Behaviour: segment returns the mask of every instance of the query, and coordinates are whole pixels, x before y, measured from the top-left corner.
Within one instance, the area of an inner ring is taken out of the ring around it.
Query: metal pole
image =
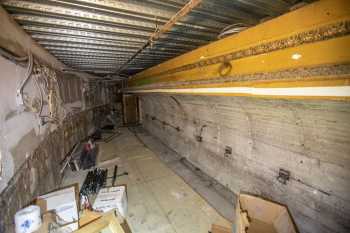
[[[186,5],[173,16],[163,25],[161,29],[153,33],[144,45],[132,56],[117,70],[117,74],[121,74],[120,73],[125,67],[128,64],[139,54],[152,43],[160,38],[160,36],[170,30],[179,20],[185,16],[194,8],[199,4],[200,4],[202,0],[190,0]]]

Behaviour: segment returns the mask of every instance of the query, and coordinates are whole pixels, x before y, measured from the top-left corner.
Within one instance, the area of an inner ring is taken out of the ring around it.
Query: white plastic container
[[[37,230],[38,230],[41,225],[40,207],[35,205],[31,205],[27,207],[16,212],[15,217],[15,229],[16,233],[31,233]]]

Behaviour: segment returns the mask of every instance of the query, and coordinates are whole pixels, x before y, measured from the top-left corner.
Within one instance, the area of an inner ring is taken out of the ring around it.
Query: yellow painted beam
[[[339,38],[303,45],[297,47],[281,50],[265,54],[258,55],[235,60],[229,62],[233,68],[228,75],[240,75],[254,73],[269,72],[294,68],[307,67],[330,64],[340,64],[350,62],[350,51],[346,49],[350,47],[350,36],[345,36]],[[131,84],[145,83],[150,84],[155,83],[181,81],[188,81],[202,79],[208,79],[214,77],[220,77],[219,73],[219,69],[222,64],[214,64],[186,71],[171,73],[163,75],[150,77],[145,77],[141,80],[131,80]]]
[[[200,88],[216,88],[239,87],[244,87],[267,88],[281,88],[310,87],[335,86],[350,86],[350,75],[340,76],[330,76],[317,76],[309,78],[301,82],[297,80],[300,78],[294,78],[286,79],[282,81],[278,80],[279,81],[272,81],[268,80],[268,81],[263,80],[253,81],[244,81],[219,83],[207,84],[187,84],[179,85],[171,89],[187,88],[185,89]],[[157,88],[145,88],[135,89],[133,90],[153,90]]]
[[[281,16],[272,20],[268,21],[246,30],[240,33],[212,43],[158,65],[137,74],[130,79],[130,80],[155,76],[159,73],[203,59],[221,55],[229,52],[236,51],[251,47],[259,44],[286,38],[290,36],[326,25],[341,21],[345,21],[350,19],[350,1],[346,0],[322,0],[309,5]]]
[[[137,93],[156,93],[217,94],[260,96],[270,96],[265,94],[261,94],[255,89],[249,89],[248,93],[240,93],[237,88],[272,88],[335,87],[349,87],[350,61],[350,0],[321,0],[246,30],[238,34],[212,43],[151,68],[135,75],[129,79],[127,91]],[[316,68],[331,67],[328,72],[313,73],[306,78],[298,73],[302,69],[311,69]],[[281,80],[271,77],[276,73],[281,72],[283,76],[290,71],[293,75],[289,78],[281,77]],[[333,96],[328,98],[343,98],[347,99],[349,95],[344,92],[348,88],[341,89],[343,97],[337,97],[337,93],[330,92]],[[343,73],[336,72],[338,65],[346,65]],[[259,79],[249,80],[248,76],[260,74]],[[246,76],[248,81],[239,81]],[[201,88],[209,88],[207,93]],[[320,91],[319,95],[329,93]],[[307,92],[304,97],[311,98]],[[188,88],[197,89],[191,92]],[[290,93],[296,93],[294,88]],[[219,90],[214,88],[225,88]]]

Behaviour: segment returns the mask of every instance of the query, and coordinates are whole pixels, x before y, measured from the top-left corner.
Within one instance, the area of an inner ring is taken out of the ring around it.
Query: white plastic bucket
[[[31,233],[35,231],[39,228],[41,224],[40,207],[35,205],[31,205],[27,207],[18,211],[15,215],[15,229],[16,233]]]

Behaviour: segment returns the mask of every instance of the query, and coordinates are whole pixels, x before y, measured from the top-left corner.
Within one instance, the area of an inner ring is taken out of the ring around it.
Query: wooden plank
[[[109,229],[112,233],[125,233],[113,211],[109,213],[94,221],[89,224],[88,224],[76,231],[74,232],[77,233],[98,233],[105,229]]]
[[[214,224],[212,226],[211,233],[232,233],[232,230],[229,228],[222,226]]]

